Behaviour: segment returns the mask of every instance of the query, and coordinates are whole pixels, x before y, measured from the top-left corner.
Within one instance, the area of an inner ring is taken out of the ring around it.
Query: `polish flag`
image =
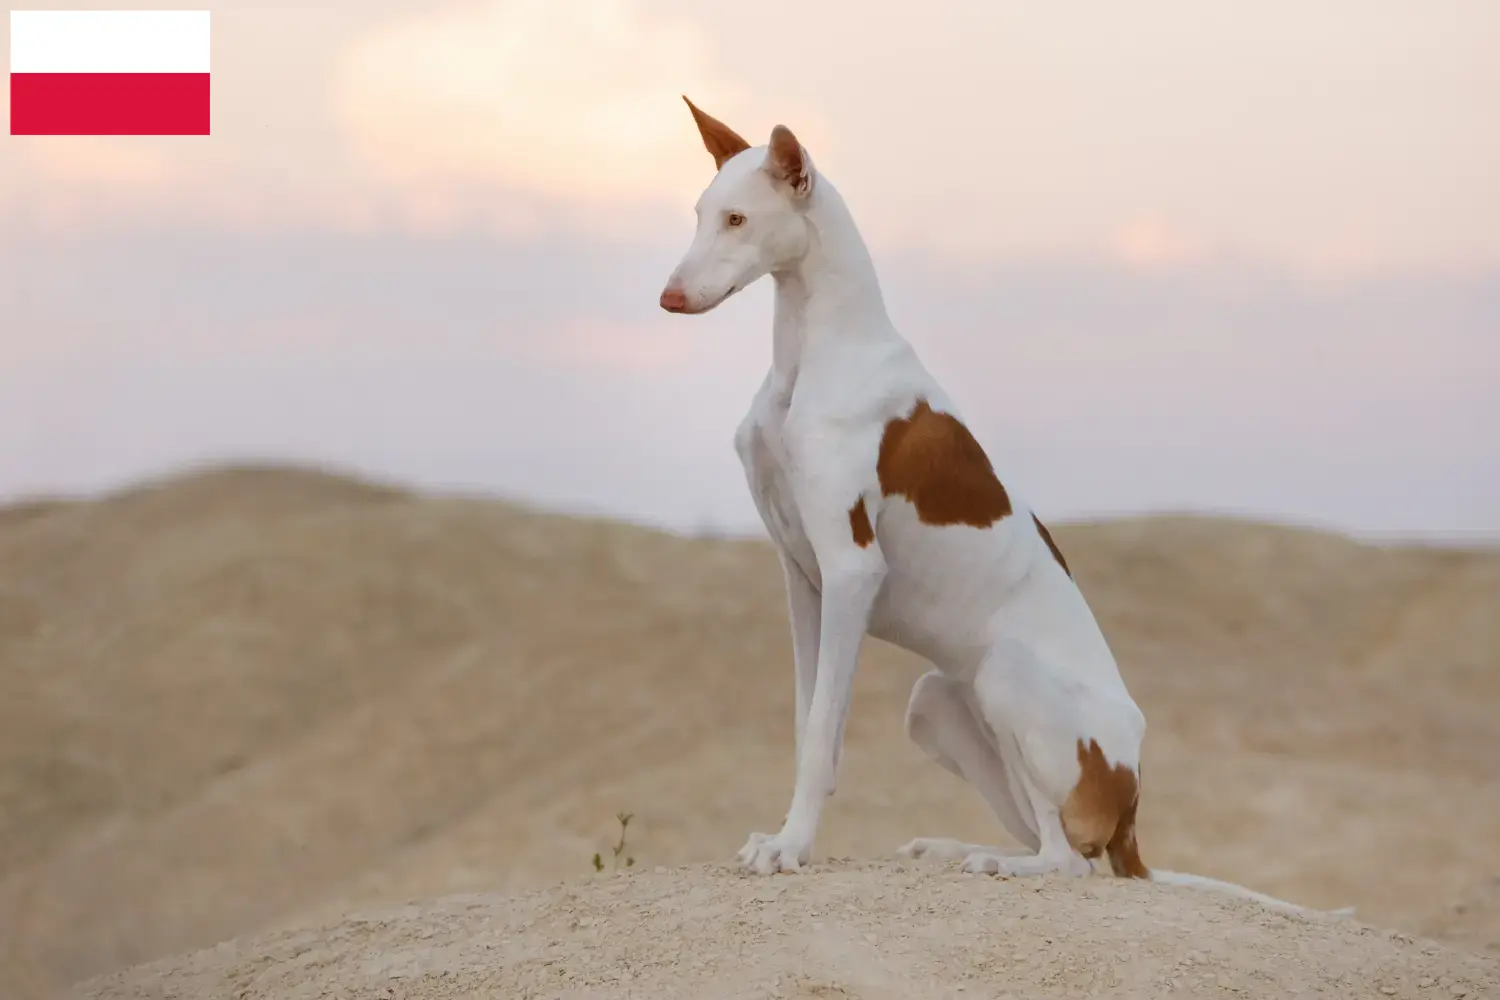
[[[67,11],[12,11],[10,15],[10,133],[14,135],[207,135],[210,131],[210,16],[209,11],[71,10]]]

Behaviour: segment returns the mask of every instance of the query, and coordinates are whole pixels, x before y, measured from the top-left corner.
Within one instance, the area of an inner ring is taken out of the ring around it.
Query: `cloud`
[[[492,0],[426,7],[409,0],[370,5],[334,0],[328,7],[302,13],[283,8],[226,11],[216,18],[214,133],[209,139],[27,137],[9,142],[19,155],[0,157],[0,224],[16,233],[189,221],[240,234],[310,229],[371,233],[392,229],[423,235],[471,231],[540,238],[567,229],[609,239],[632,235],[666,203],[689,204],[713,174],[680,96],[683,92],[738,121],[771,120],[747,114],[747,96],[714,69],[713,45],[695,23],[663,20],[639,13],[633,0]],[[276,40],[295,35],[289,49]]]
[[[96,136],[53,136],[10,140],[14,155],[5,171],[0,171],[0,207],[24,212],[43,227],[53,229],[109,218],[144,204],[153,205],[166,199],[181,175],[164,151],[138,139]]]
[[[22,153],[39,173],[43,173],[52,184],[62,187],[81,188],[105,187],[162,188],[170,182],[172,176],[169,162],[161,151],[115,138],[98,136],[66,136],[53,138],[46,143],[22,147]]]
[[[1203,262],[1209,257],[1209,250],[1203,241],[1159,218],[1145,217],[1133,221],[1118,229],[1108,247],[1114,259],[1128,268],[1145,272],[1159,272]]]
[[[0,241],[27,243],[35,219],[86,229],[190,221],[240,236],[292,231],[488,233],[541,238],[560,233],[622,244],[646,231],[688,225],[687,207],[713,173],[679,97],[682,92],[756,142],[779,120],[794,128],[847,199],[877,250],[921,248],[950,262],[1096,255],[1154,271],[1200,266],[1203,247],[1324,280],[1423,272],[1485,273],[1500,265],[1500,200],[1492,196],[1500,158],[1500,130],[1487,128],[1500,69],[1483,44],[1500,26],[1500,5],[1417,7],[1399,0],[1349,0],[1316,10],[1285,0],[1214,13],[1190,0],[1154,0],[1124,8],[928,0],[920,18],[873,18],[855,1],[758,0],[753,6],[689,5],[682,0],[324,0],[309,4],[214,4],[214,136],[78,144],[56,164],[31,157],[52,137],[9,140],[0,161]]]
[[[712,107],[739,108],[743,96],[713,72],[711,46],[702,31],[684,22],[648,21],[626,0],[491,0],[386,22],[353,41],[336,61],[334,99],[337,116],[371,171],[425,198],[429,214],[440,215],[442,185],[511,187],[594,206],[632,198],[695,194],[706,181],[705,165],[679,94],[689,92]]]

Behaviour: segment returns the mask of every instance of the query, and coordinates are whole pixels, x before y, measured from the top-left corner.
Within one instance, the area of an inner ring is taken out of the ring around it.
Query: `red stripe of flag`
[[[204,73],[11,73],[11,135],[206,135],[210,133],[210,74]]]

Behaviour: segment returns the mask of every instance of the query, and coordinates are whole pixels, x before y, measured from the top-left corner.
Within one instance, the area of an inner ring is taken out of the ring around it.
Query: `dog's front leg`
[[[819,594],[802,570],[785,551],[779,551],[787,593],[788,610],[793,646],[795,674],[795,759],[800,760],[806,726],[816,681],[818,653],[821,625],[821,603]]]
[[[819,638],[814,685],[797,761],[795,785],[791,805],[781,831],[774,836],[753,833],[738,857],[743,865],[761,874],[796,870],[808,861],[824,803],[834,788],[840,748],[859,652],[875,599],[885,578],[885,562],[877,544],[856,545],[849,534],[846,514],[842,539],[828,531],[824,545],[811,529],[808,534],[818,557],[822,584]]]

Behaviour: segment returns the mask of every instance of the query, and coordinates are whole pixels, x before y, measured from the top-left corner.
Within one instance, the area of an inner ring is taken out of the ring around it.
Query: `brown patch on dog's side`
[[[751,147],[748,142],[722,122],[700,110],[690,99],[683,95],[697,125],[705,147],[715,159],[716,169],[721,169],[724,163],[734,156]]]
[[[1057,562],[1071,578],[1071,572],[1062,554],[1045,525],[1033,514],[1033,518],[1036,528]]]
[[[932,410],[926,400],[919,400],[908,417],[893,419],[886,425],[878,455],[877,474],[884,496],[901,495],[913,504],[922,523],[934,526],[964,524],[979,528],[987,527],[1012,514],[1011,502],[981,445],[957,417]]]
[[[1124,765],[1110,766],[1097,742],[1077,740],[1077,756],[1081,771],[1080,778],[1061,809],[1061,822],[1069,842],[1081,855],[1092,860],[1107,852],[1113,873],[1121,877],[1150,879],[1150,872],[1141,860],[1135,833],[1135,824],[1139,795],[1139,783],[1135,771]]]
[[[861,547],[867,547],[874,541],[875,535],[862,497],[849,510],[849,517],[853,539]]]

